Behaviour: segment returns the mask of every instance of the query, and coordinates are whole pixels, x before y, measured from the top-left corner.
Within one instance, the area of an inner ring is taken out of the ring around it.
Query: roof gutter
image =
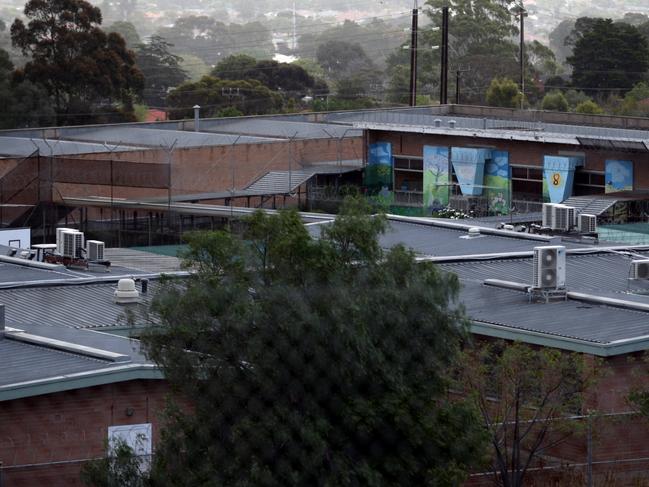
[[[0,386],[0,402],[29,397],[97,386],[135,380],[160,380],[165,378],[162,373],[154,364],[129,364],[118,366],[87,372],[56,376],[44,379]]]

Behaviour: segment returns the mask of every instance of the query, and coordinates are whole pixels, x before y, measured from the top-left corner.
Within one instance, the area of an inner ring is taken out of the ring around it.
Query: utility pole
[[[524,57],[525,53],[524,46],[524,18],[528,15],[521,1],[521,4],[517,5],[513,8],[513,13],[519,16],[520,24],[520,41],[519,52],[520,74],[520,81],[521,99],[520,108],[523,109],[524,107],[525,84],[524,75],[525,74],[524,67]]]
[[[416,95],[417,73],[417,56],[418,24],[418,11],[417,0],[415,0],[412,15],[411,42],[411,56],[410,79],[410,106],[416,106]]]
[[[470,71],[468,70],[470,69],[463,69],[459,66],[456,70],[456,87],[455,102],[458,106],[460,103],[460,89],[461,73]]]
[[[443,105],[448,103],[448,36],[449,12],[449,7],[442,7],[442,42],[440,59],[441,63],[440,95],[440,104]]]

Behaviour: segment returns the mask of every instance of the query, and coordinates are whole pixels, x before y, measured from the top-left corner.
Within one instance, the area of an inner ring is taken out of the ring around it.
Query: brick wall
[[[159,435],[158,415],[162,411],[168,388],[166,382],[161,380],[137,380],[15,400],[0,403],[0,460],[2,464],[3,487],[41,486],[58,487],[81,485],[79,476],[82,460],[99,457],[103,453],[109,426],[145,423],[152,423],[154,443]]]
[[[427,134],[415,134],[376,130],[369,133],[369,143],[380,141],[391,142],[394,154],[422,157],[424,145],[466,147],[489,147],[510,152],[510,164],[543,167],[543,155],[560,155],[568,153],[583,153],[585,157],[585,163],[584,170],[593,171],[605,171],[605,159],[633,160],[634,164],[635,190],[642,190],[649,189],[649,154],[605,151],[582,150],[577,146],[534,142],[493,139]]]

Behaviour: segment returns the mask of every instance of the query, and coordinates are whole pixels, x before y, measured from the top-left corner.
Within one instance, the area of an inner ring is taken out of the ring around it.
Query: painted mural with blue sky
[[[605,192],[608,193],[623,191],[633,191],[633,162],[628,160],[606,160],[605,165]]]

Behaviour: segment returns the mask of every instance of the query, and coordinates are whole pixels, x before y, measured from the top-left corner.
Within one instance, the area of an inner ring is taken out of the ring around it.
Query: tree
[[[615,23],[610,19],[590,19],[586,28],[576,35],[573,53],[567,60],[573,66],[572,84],[590,94],[608,95],[613,92],[625,93],[635,84],[643,79],[649,66],[649,46],[647,41],[636,28],[627,24]]]
[[[567,58],[572,54],[572,47],[570,43],[566,43],[567,38],[569,37],[575,26],[575,21],[571,19],[567,19],[560,22],[549,34],[549,45],[555,54],[557,60],[561,63],[565,63]]]
[[[469,69],[462,75],[462,98],[465,103],[483,103],[485,99],[485,89],[493,78],[502,77],[517,78],[519,72],[518,43],[513,40],[518,33],[517,22],[510,10],[517,2],[506,0],[501,1],[483,0],[429,0],[425,3],[428,7],[427,13],[434,26],[442,26],[441,7],[448,6],[450,18],[449,38],[450,68],[451,72],[456,68]],[[432,38],[423,45],[441,45],[441,34],[439,30],[422,36]],[[451,76],[449,90],[452,94],[454,80]],[[439,60],[439,51],[436,51],[436,59]],[[530,79],[528,87],[533,86]]]
[[[20,74],[33,83],[43,85],[52,98],[60,122],[75,120],[75,111],[89,112],[103,103],[115,100],[122,102],[129,110],[134,97],[142,89],[143,77],[135,65],[133,53],[127,50],[123,38],[115,33],[105,34],[99,27],[102,19],[100,10],[83,0],[31,0],[25,5],[24,14],[30,20],[26,26],[21,19],[16,19],[11,27],[12,44],[22,50],[23,54],[31,56],[31,60],[26,63]]]
[[[227,57],[219,62],[212,70],[211,75],[218,78],[234,80],[247,79],[249,71],[255,68],[257,61],[254,57],[244,54],[235,54]]]
[[[181,67],[182,58],[170,52],[171,44],[161,37],[153,35],[148,43],[137,45],[136,62],[138,67],[144,75],[145,83],[143,98],[147,104],[158,106],[164,106],[167,92],[170,88],[178,86],[188,78],[187,74]]]
[[[84,463],[81,472],[81,479],[84,484],[90,487],[145,487],[147,474],[143,471],[141,463],[131,447],[124,440],[119,440],[106,448],[106,457],[94,460]]]
[[[535,349],[525,344],[496,342],[491,344],[479,344],[465,351],[458,374],[458,388],[474,400],[486,423],[493,452],[493,467],[496,474],[496,483],[504,487],[520,487],[527,485],[525,481],[528,470],[535,465],[541,455],[552,455],[552,449],[564,442],[578,430],[576,421],[569,419],[572,415],[589,412],[583,410],[586,391],[593,381],[597,370],[586,365],[582,355],[546,348]]]
[[[545,95],[542,101],[542,109],[545,110],[567,112],[569,108],[568,102],[563,94],[559,91],[555,90]]]
[[[598,104],[591,100],[587,100],[579,103],[575,108],[575,113],[588,114],[602,114],[603,110]]]
[[[360,45],[356,43],[352,43],[340,40],[332,40],[318,46],[316,56],[316,60],[322,67],[327,77],[335,81],[352,77],[368,76],[369,77],[376,77],[376,68],[371,60]]]
[[[510,108],[515,108],[520,106],[520,98],[521,96],[519,87],[515,82],[507,78],[494,78],[491,82],[486,94],[487,105],[492,106]]]
[[[413,253],[400,246],[384,253],[376,238],[386,228],[383,216],[368,217],[366,202],[346,199],[339,217],[316,239],[311,237],[295,211],[283,211],[273,217],[257,211],[241,238],[225,232],[195,234],[188,238],[187,264],[197,272],[183,283],[171,281],[156,299],[153,308],[162,325],[153,328],[142,338],[150,357],[161,366],[172,387],[189,400],[193,407],[170,410],[169,421],[158,447],[152,477],[156,485],[298,486],[359,485],[388,486],[456,485],[483,455],[484,434],[474,411],[461,401],[449,400],[447,373],[466,334],[466,322],[459,307],[454,305],[459,285],[456,276],[442,272],[430,263],[416,263]]]
[[[126,45],[129,49],[133,49],[137,47],[141,42],[140,37],[135,27],[131,22],[125,21],[116,21],[110,25],[107,29],[108,32],[112,32],[116,33],[120,35],[125,39]]]
[[[13,79],[13,73],[14,67],[7,52],[0,48],[0,104],[3,108],[0,118],[0,129],[21,128],[52,124],[55,119],[53,110],[47,95],[42,88],[28,81],[18,81]]]
[[[227,57],[213,68],[211,75],[215,77],[233,80],[257,80],[271,90],[279,92],[286,98],[300,98],[314,91],[321,91],[323,83],[314,79],[305,69],[296,64],[282,63],[271,60],[264,60],[258,61],[248,55],[240,54]]]
[[[194,82],[185,82],[169,93],[167,97],[167,106],[171,108],[170,117],[174,119],[189,117],[193,116],[193,106],[199,104],[202,108],[201,113],[203,117],[209,117],[216,116],[221,110],[231,107],[246,115],[276,113],[282,110],[282,97],[255,80],[222,80],[209,76],[204,76],[201,80]]]
[[[535,39],[534,41],[526,43],[526,51],[525,51],[528,63],[532,68],[532,74],[535,79],[544,80],[559,75],[563,70],[562,66],[558,63],[552,50]]]

